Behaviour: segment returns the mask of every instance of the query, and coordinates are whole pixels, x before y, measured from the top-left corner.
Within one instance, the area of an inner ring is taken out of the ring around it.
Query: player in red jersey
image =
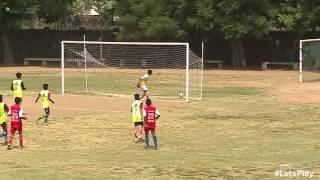
[[[144,127],[145,133],[145,135],[146,147],[145,147],[148,151],[149,147],[149,131],[151,131],[151,135],[152,133],[155,148],[157,151],[158,147],[157,138],[155,133],[156,125],[156,120],[160,117],[160,113],[159,112],[156,108],[156,107],[152,105],[152,103],[151,99],[147,99],[146,101],[146,105],[148,106],[144,107],[144,109],[143,113],[145,120],[145,129]]]
[[[20,106],[22,99],[19,97],[15,97],[15,105],[13,105],[10,107],[9,116],[11,116],[11,127],[10,132],[9,143],[7,149],[10,150],[11,148],[13,137],[15,133],[16,130],[18,130],[19,134],[19,138],[20,146],[21,150],[23,148],[23,144],[22,127],[22,119],[25,119],[26,121],[26,117],[24,117],[23,110],[21,106]]]

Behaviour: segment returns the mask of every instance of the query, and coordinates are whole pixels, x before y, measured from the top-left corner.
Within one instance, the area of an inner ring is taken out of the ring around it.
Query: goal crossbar
[[[62,41],[61,43],[67,44],[65,43],[82,44],[99,44],[122,45],[155,45],[153,46],[160,45],[167,45],[169,46],[182,45],[186,46],[190,44],[189,43],[175,42],[109,42],[91,41]]]

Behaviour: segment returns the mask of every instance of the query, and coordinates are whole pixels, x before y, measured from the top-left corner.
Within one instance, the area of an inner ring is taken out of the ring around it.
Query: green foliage
[[[6,9],[8,6],[8,2],[4,1],[0,1],[0,21],[2,25],[0,26],[0,30],[4,29],[5,25],[3,24],[5,24],[5,20],[7,19],[8,14],[6,10]]]
[[[49,0],[40,0],[42,1],[38,1],[38,6],[37,4],[38,10],[38,15],[40,18],[44,18],[49,23],[55,22],[59,20],[61,18],[68,15],[71,10],[70,6],[72,2],[72,0],[59,0],[55,1]]]
[[[188,20],[189,24],[197,30],[208,32],[215,31],[222,32],[226,39],[238,39],[248,34],[252,34],[257,36],[261,36],[267,33],[269,28],[268,21],[268,9],[269,5],[268,1],[264,0],[259,2],[252,0],[244,0],[240,1],[236,0],[197,0],[195,3],[195,14],[189,17]]]
[[[110,10],[114,9],[115,4],[116,6],[116,1],[114,0],[72,0],[72,3],[70,7],[71,8],[71,12],[72,14],[83,15],[85,14],[92,9],[93,9],[103,16],[107,13],[109,14]],[[113,15],[112,13],[111,15]],[[112,18],[111,16],[110,18]]]
[[[24,15],[24,8],[34,5],[34,2],[31,0],[14,0],[16,1],[8,0],[2,0],[0,3],[0,21],[1,23],[0,30],[6,30],[10,29],[17,28],[17,27],[21,20]]]
[[[306,33],[309,29],[315,30],[315,27],[320,23],[320,19],[318,18],[320,15],[319,6],[320,8],[320,1],[318,0],[311,1],[307,0],[286,0],[288,1],[273,2],[273,7],[270,11],[270,21],[274,27],[279,29],[288,31],[296,33],[302,35]]]
[[[2,0],[0,3],[0,21],[1,23],[0,30],[6,30],[11,29],[18,28],[20,23],[23,19],[27,19],[31,15],[26,15],[25,12],[26,8],[31,8],[36,9],[38,18],[46,18],[48,23],[53,22],[58,20],[62,17],[68,15],[70,11],[70,7],[69,6],[72,0],[54,0],[56,1],[50,0],[14,0],[16,1],[8,0]]]
[[[281,3],[279,7],[278,8],[278,15],[275,16],[276,25],[281,29],[290,30],[288,31],[292,31],[297,28],[296,27],[298,23],[302,18],[301,6],[298,5],[292,6],[290,4],[286,3]]]
[[[311,28],[315,29],[316,25],[320,23],[319,12],[320,0],[298,0],[227,0],[161,0],[157,1],[153,0],[123,0],[117,2],[117,8],[119,12],[122,29],[118,37],[120,40],[137,40],[146,39],[159,40],[165,37],[172,38],[181,37],[191,32],[219,32],[223,34],[226,39],[240,39],[251,34],[257,38],[267,35],[272,28],[302,33]],[[166,34],[163,37],[160,33]]]
[[[115,9],[116,4],[117,4],[115,0],[92,0],[93,2],[93,6],[96,11],[101,15],[103,16],[105,26],[106,25],[111,25],[113,20],[114,16],[116,16]]]
[[[175,20],[166,16],[155,16],[153,17],[148,17],[144,19],[139,24],[139,25],[143,30],[144,28],[144,37],[147,39],[165,39],[168,37],[176,38],[175,37],[171,35],[176,34],[179,36],[179,28]]]
[[[170,40],[175,39],[184,35],[184,31],[182,31],[177,20],[175,19],[177,6],[181,4],[182,1],[164,0],[125,0],[123,1],[118,1],[117,6],[120,16],[120,23],[122,27],[120,32],[117,37],[119,40],[134,41],[149,41],[153,40],[157,41],[166,40]]]
[[[303,16],[304,20],[304,21],[308,23],[309,27],[315,29],[315,27],[319,25],[320,23],[320,8],[319,10],[320,5],[320,1],[318,0],[309,1],[307,0],[303,0],[301,4],[301,12]]]
[[[70,9],[73,14],[82,15],[86,13],[88,11],[92,9],[93,5],[93,0],[74,0],[71,5]]]
[[[188,19],[188,23],[197,30],[204,31],[210,31],[214,30],[215,26],[214,22],[214,18],[213,13],[214,15],[215,11],[213,8],[213,2],[211,1],[197,1],[197,2],[195,5],[196,9],[196,13],[194,16],[190,16]]]

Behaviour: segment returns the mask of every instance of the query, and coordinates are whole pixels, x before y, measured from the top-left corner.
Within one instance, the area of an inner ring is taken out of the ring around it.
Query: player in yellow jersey
[[[143,103],[144,102],[140,101],[140,96],[139,94],[135,94],[134,97],[134,101],[133,101],[131,106],[132,118],[132,122],[133,122],[135,127],[134,130],[134,135],[135,139],[134,140],[136,143],[140,141],[143,141],[142,136],[143,138],[143,120],[144,122],[143,113]]]
[[[41,96],[41,100],[42,106],[43,108],[45,113],[44,115],[39,117],[37,121],[37,123],[42,119],[44,119],[44,123],[47,123],[50,112],[49,103],[49,101],[54,104],[54,102],[51,98],[50,95],[50,91],[48,89],[48,84],[43,84],[43,91],[42,89],[38,95],[37,99],[35,101],[36,104]]]
[[[4,96],[0,95],[0,124],[3,130],[4,131],[0,133],[0,137],[4,137],[4,145],[7,145],[8,143],[8,134],[7,125],[8,113],[9,109],[7,105],[3,102],[3,97]]]
[[[149,95],[148,89],[146,85],[147,83],[147,81],[152,74],[152,70],[148,70],[147,73],[148,74],[146,74],[141,77],[140,77],[138,82],[137,87],[141,89],[142,91],[141,99],[146,96],[147,100]]]
[[[17,72],[16,74],[16,78],[18,79],[13,80],[11,85],[11,89],[13,92],[14,99],[16,97],[18,97],[22,99],[23,95],[23,90],[27,90],[26,89],[23,82],[21,78],[22,78],[22,74],[19,72]]]

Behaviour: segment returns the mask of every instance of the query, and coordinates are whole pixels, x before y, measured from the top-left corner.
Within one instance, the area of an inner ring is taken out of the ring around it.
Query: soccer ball
[[[183,93],[180,93],[179,96],[181,98],[183,98]]]
[[[10,8],[8,7],[6,7],[6,12],[9,12],[10,10]]]

